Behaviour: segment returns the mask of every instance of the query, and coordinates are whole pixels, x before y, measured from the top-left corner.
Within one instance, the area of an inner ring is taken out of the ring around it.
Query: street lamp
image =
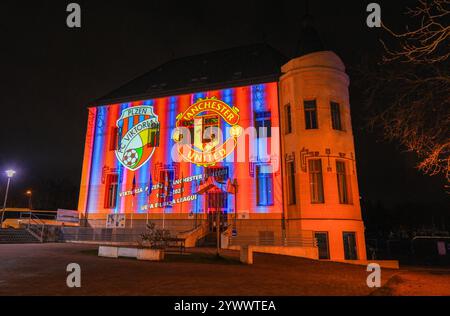
[[[8,194],[10,182],[12,177],[13,177],[16,172],[14,170],[10,169],[5,171],[7,178],[8,178],[4,201],[2,215],[0,223],[1,224],[3,223],[4,217],[6,210],[6,206]]]
[[[32,209],[32,192],[31,190],[27,190],[26,193],[26,194],[28,197],[28,205],[30,212]]]

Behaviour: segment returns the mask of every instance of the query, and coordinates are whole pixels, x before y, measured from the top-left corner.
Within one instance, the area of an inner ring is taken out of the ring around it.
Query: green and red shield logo
[[[154,112],[152,106],[137,106],[128,108],[123,110],[121,116],[117,121],[116,125],[118,129],[118,148],[115,152],[117,158],[124,167],[132,171],[139,169],[143,165],[151,158],[156,148],[159,144],[159,135],[160,127],[158,117]]]

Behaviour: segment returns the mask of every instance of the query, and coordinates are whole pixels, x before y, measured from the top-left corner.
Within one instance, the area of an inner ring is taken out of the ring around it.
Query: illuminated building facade
[[[149,220],[170,229],[189,230],[199,222],[211,222],[216,210],[222,214],[221,225],[234,226],[240,235],[271,234],[275,236],[294,235],[306,230],[313,231],[318,242],[321,259],[365,259],[364,227],[361,216],[348,91],[349,80],[342,62],[333,52],[318,49],[308,50],[289,61],[267,45],[254,45],[179,59],[163,65],[114,91],[90,106],[79,200],[79,211],[91,226],[104,226],[106,214],[126,214],[127,227],[143,225]]]

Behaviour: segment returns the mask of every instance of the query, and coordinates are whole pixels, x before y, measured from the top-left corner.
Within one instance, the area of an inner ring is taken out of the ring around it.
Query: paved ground
[[[96,246],[65,244],[36,244],[34,245],[0,245],[0,295],[172,295],[176,296],[193,295],[385,295],[450,295],[450,270],[418,269],[382,270],[383,288],[373,291],[366,286],[367,273],[365,267],[326,262],[319,262],[305,259],[283,256],[255,254],[255,264],[251,266],[244,265],[236,261],[237,252],[225,252],[226,259],[215,259],[214,249],[202,249],[185,256],[168,255],[166,262],[146,262],[129,259],[112,259],[96,257]],[[82,288],[70,289],[66,286],[66,265],[73,262],[80,264],[82,271]]]

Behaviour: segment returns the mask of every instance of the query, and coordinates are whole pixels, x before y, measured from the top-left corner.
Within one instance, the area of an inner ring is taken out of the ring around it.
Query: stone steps
[[[15,244],[34,243],[38,243],[41,242],[37,239],[30,233],[25,229],[0,229],[0,244]]]
[[[216,232],[210,232],[202,238],[197,242],[198,246],[203,247],[215,247],[217,243],[217,237]]]

